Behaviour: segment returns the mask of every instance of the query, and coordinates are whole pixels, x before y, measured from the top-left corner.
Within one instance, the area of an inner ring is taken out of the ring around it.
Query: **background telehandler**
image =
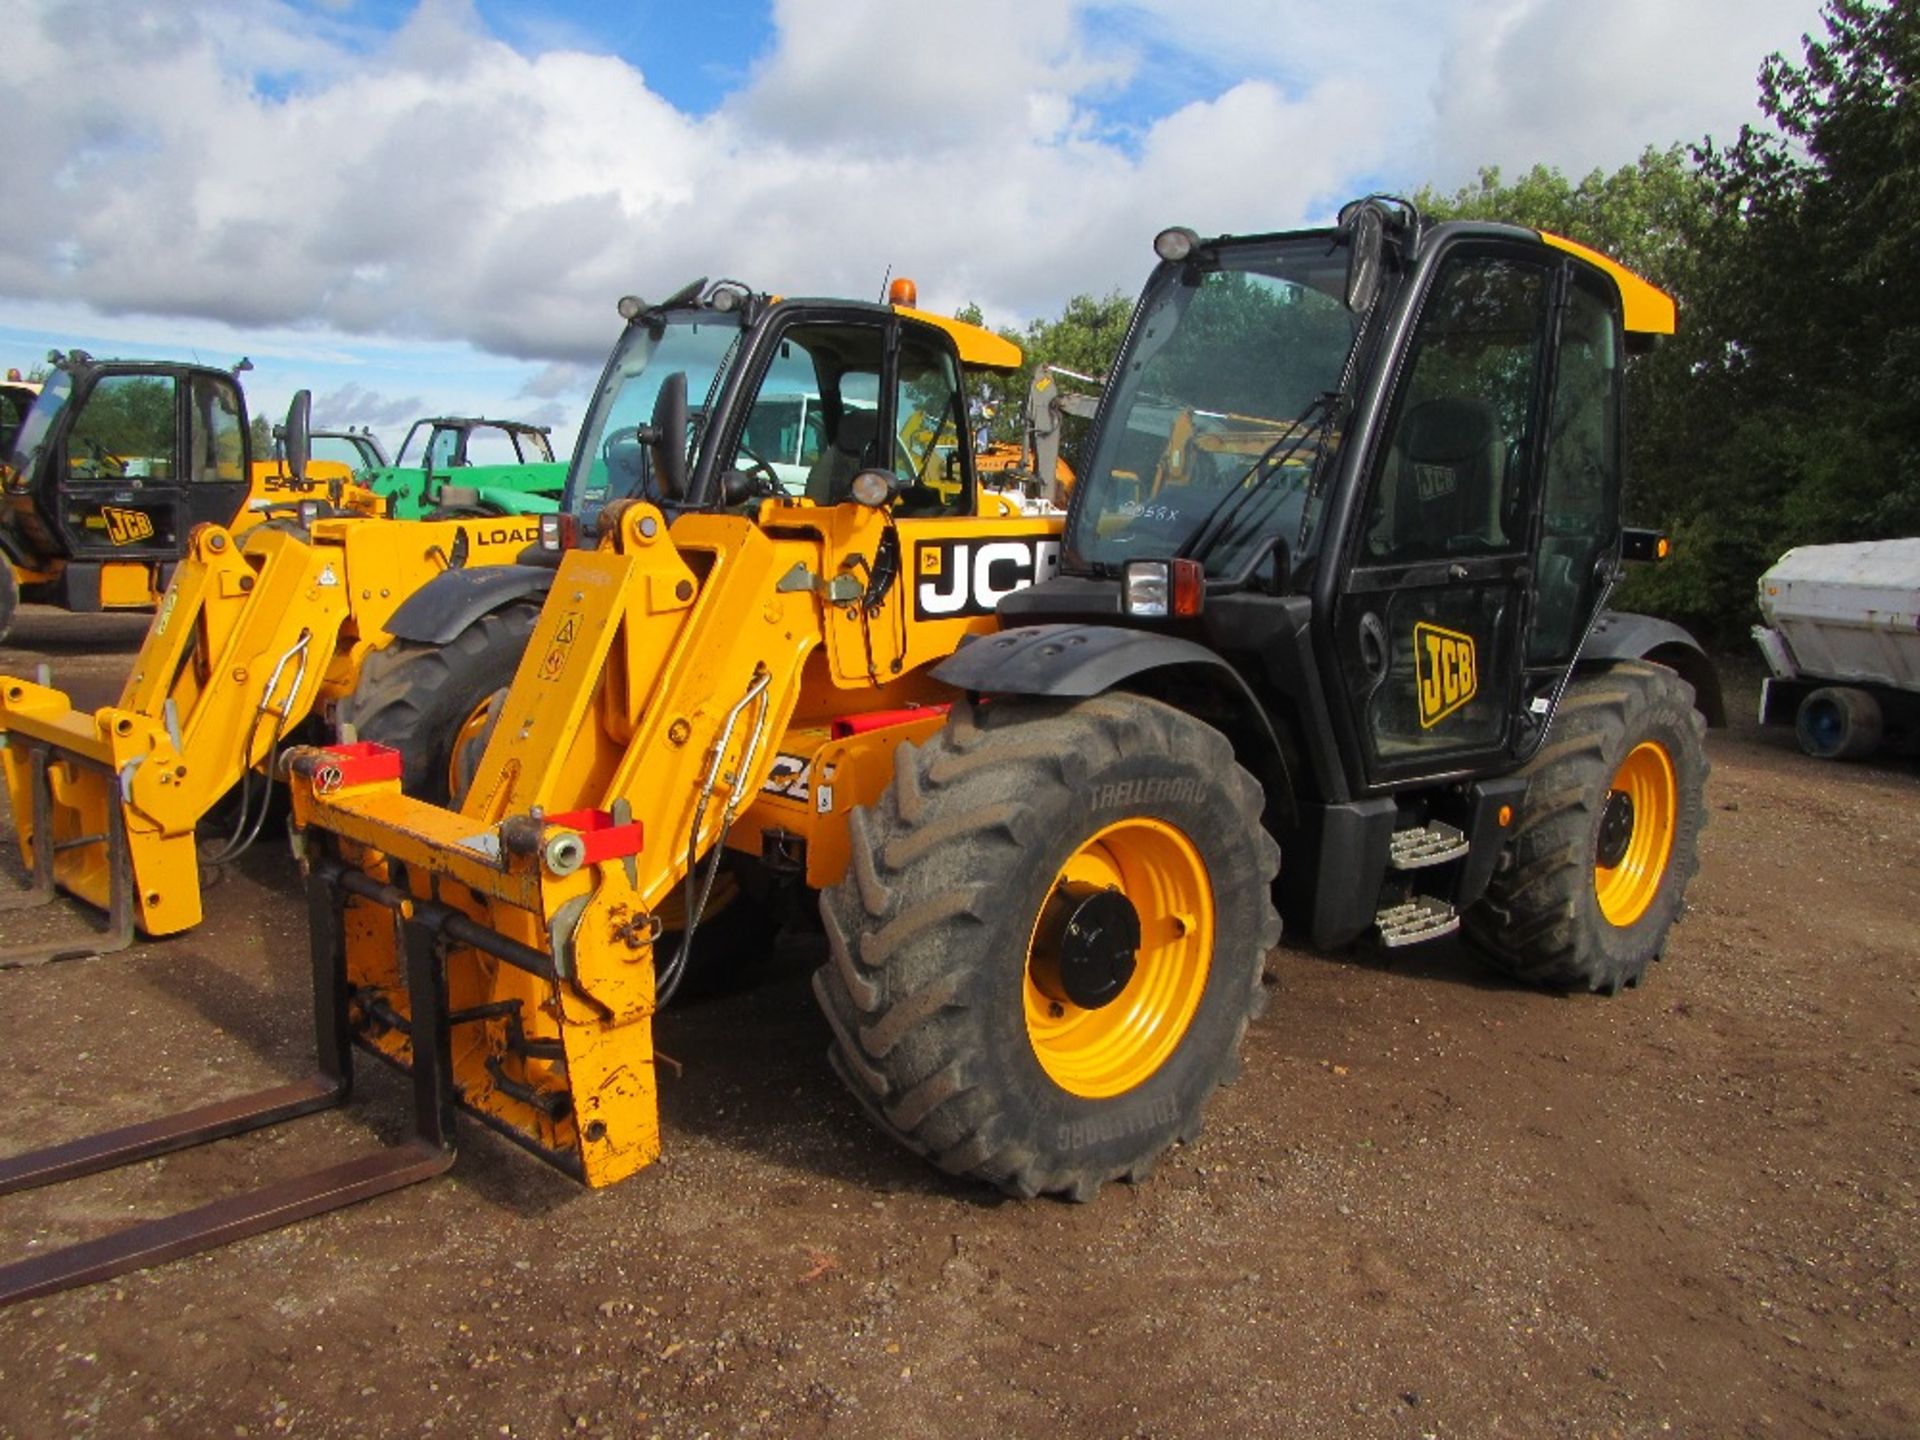
[[[25,379],[18,368],[10,367],[0,382],[0,456],[9,453],[12,439],[42,387],[38,381]]]
[[[1551,235],[1479,222],[1427,226],[1401,201],[1351,205],[1337,229],[1209,240],[1169,230],[1101,403],[1064,531],[935,499],[888,442],[895,417],[948,391],[964,435],[957,360],[944,336],[908,318],[834,316],[743,295],[742,355],[710,388],[696,355],[731,345],[636,307],[581,433],[575,480],[606,485],[597,549],[566,551],[458,811],[404,795],[397,753],[364,743],[296,751],[292,792],[307,881],[320,1071],[313,1081],[8,1162],[0,1190],[104,1167],[344,1099],[356,1043],[412,1074],[416,1131],[406,1145],[0,1271],[0,1298],[76,1284],[403,1185],[448,1166],[461,1109],[590,1185],[615,1182],[659,1153],[651,1018],[684,976],[719,861],[731,854],[819,890],[829,957],[816,977],[837,1067],[881,1127],[952,1174],[1084,1199],[1197,1133],[1207,1097],[1233,1074],[1283,908],[1312,941],[1428,941],[1460,923],[1505,970],[1559,986],[1613,990],[1638,979],[1680,914],[1702,820],[1702,711],[1718,708],[1711,668],[1682,632],[1605,609],[1623,558],[1647,541],[1619,523],[1621,375],[1627,348],[1673,328],[1671,301],[1616,265]],[[745,439],[756,402],[795,368],[811,372],[838,456],[792,495],[757,466]],[[689,427],[688,381],[708,391],[703,424]]]
[[[251,366],[244,360],[231,370],[174,362],[95,359],[80,350],[56,354],[37,394],[0,449],[0,639],[5,640],[22,599],[80,612],[150,608],[158,602],[197,525],[212,521],[239,532],[313,497],[341,502],[351,468],[336,461],[316,462],[297,481],[277,457],[253,457],[251,427],[238,375]]]

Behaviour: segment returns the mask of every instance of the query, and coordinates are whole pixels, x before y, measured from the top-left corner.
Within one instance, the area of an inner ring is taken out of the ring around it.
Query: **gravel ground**
[[[1920,1433],[1916,1268],[1920,1018],[1920,769],[1912,760],[1835,767],[1802,759],[1787,737],[1739,723],[1711,738],[1710,821],[1690,915],[1643,986],[1612,999],[1542,995],[1501,981],[1448,941],[1400,957],[1278,949],[1268,969],[1274,1004],[1249,1036],[1244,1077],[1214,1100],[1206,1134],[1138,1187],[1112,1186],[1094,1204],[1021,1203],[942,1177],[874,1132],[825,1066],[826,1031],[806,992],[804,954],[756,967],[743,988],[660,1018],[666,1158],[619,1187],[590,1193],[471,1125],[452,1176],[151,1272],[0,1311],[0,1435],[911,1436],[1913,1436]],[[304,925],[285,853],[265,846],[213,883],[202,929],[114,957],[0,975],[9,1103],[0,1114],[0,1150],[15,1151],[301,1074],[308,1058]],[[405,1130],[399,1079],[365,1066],[361,1098],[344,1110],[0,1204],[6,1251],[57,1244],[352,1154]],[[0,667],[21,674],[43,659],[88,704],[112,699],[145,619],[74,617],[28,608]],[[74,923],[72,914],[14,914],[8,935]]]

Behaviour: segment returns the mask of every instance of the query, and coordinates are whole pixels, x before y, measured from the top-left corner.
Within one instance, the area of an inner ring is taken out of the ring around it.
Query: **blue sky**
[[[1135,289],[1164,224],[1243,232],[1317,221],[1362,190],[1465,183],[1482,164],[1617,168],[1650,146],[1732,134],[1754,118],[1754,75],[1762,58],[1818,24],[1815,0],[1217,0],[784,0],[544,0],[202,0],[191,7],[124,0],[8,0],[9,54],[0,81],[10,140],[0,153],[0,365],[34,365],[54,346],[110,354],[254,359],[247,387],[255,411],[277,415],[297,386],[312,387],[321,424],[367,423],[396,440],[416,414],[478,411],[549,424],[569,442],[623,293],[661,294],[705,273],[788,293],[873,295],[887,270],[913,276],[933,309],[977,302],[1001,325],[1055,313],[1070,294]]]

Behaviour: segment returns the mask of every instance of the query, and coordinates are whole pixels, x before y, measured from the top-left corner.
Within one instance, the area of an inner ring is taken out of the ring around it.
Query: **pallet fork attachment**
[[[124,810],[117,804],[105,806],[105,832],[55,842],[52,787],[48,770],[54,759],[51,747],[20,736],[12,736],[8,743],[28,750],[29,785],[31,794],[32,856],[28,887],[0,897],[0,913],[45,905],[56,899],[55,853],[57,849],[104,844],[109,896],[107,923],[103,930],[90,930],[74,937],[0,947],[0,970],[113,953],[127,948],[134,938],[134,883]]]
[[[455,1161],[454,1099],[444,967],[439,933],[448,915],[433,907],[409,919],[395,913],[404,946],[410,995],[414,1120],[412,1137],[396,1146],[0,1267],[0,1305],[82,1286],[258,1234],[438,1175]],[[0,1161],[0,1195],[36,1188],[188,1148],[341,1105],[351,1097],[353,1066],[345,951],[339,925],[342,866],[324,861],[311,867],[306,891],[312,940],[317,1072],[313,1077]]]

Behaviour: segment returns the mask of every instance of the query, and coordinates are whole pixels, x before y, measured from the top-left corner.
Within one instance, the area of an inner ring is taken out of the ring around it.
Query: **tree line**
[[[1451,194],[1424,187],[1411,198],[1425,217],[1505,220],[1564,235],[1611,255],[1673,295],[1679,304],[1679,333],[1629,366],[1626,518],[1669,530],[1676,543],[1671,561],[1636,570],[1620,601],[1673,618],[1718,644],[1738,644],[1753,616],[1756,579],[1782,552],[1796,545],[1920,534],[1920,284],[1906,273],[1920,252],[1920,6],[1893,0],[1827,0],[1799,58],[1771,55],[1758,71],[1759,123],[1744,125],[1735,140],[1649,148],[1632,165],[1575,179],[1542,165],[1510,180],[1493,167]],[[1058,318],[1003,332],[1027,351],[1027,371],[989,388],[997,438],[1014,438],[1028,375],[1040,363],[1104,375],[1131,314],[1129,296],[1074,296]]]

